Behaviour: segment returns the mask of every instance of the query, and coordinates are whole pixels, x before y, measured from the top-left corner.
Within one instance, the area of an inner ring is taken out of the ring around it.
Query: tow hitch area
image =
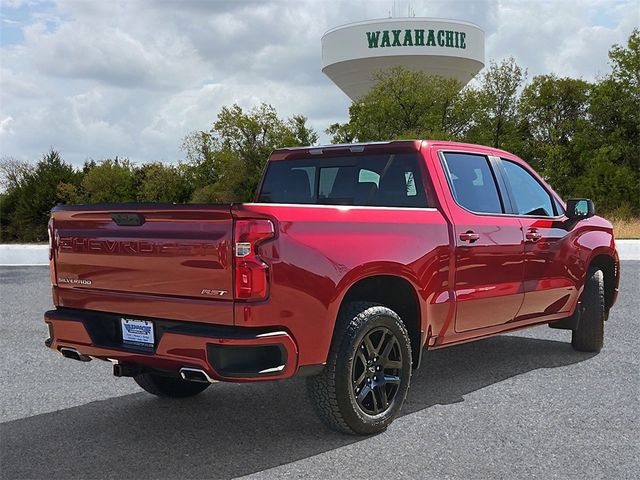
[[[117,377],[134,377],[143,372],[138,365],[127,364],[113,363],[113,375]]]

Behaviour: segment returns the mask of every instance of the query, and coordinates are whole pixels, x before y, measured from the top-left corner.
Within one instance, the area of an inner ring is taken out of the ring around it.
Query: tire
[[[399,316],[387,307],[367,302],[354,302],[343,307],[337,321],[334,337],[325,368],[321,374],[307,378],[307,389],[310,400],[323,423],[335,430],[349,434],[368,435],[384,431],[398,414],[406,397],[412,372],[412,364],[410,342],[406,328]]]
[[[208,383],[203,383],[188,381],[178,378],[163,376],[151,373],[143,373],[133,377],[136,383],[147,392],[160,397],[181,398],[191,397],[200,393],[211,385]]]
[[[604,324],[606,316],[606,309],[604,289],[604,276],[602,270],[591,270],[588,275],[582,295],[579,307],[581,310],[577,326],[572,332],[572,346],[575,350],[585,352],[598,352],[603,348],[604,334]]]

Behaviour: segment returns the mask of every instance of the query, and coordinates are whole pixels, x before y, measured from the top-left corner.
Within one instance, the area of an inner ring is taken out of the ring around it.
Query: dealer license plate
[[[154,327],[153,322],[149,321],[124,318],[121,318],[122,334],[123,343],[128,344],[149,347],[154,347]]]

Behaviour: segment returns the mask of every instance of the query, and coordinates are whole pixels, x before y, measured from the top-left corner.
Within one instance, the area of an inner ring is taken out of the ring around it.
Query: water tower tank
[[[465,85],[484,67],[484,32],[477,25],[463,21],[412,17],[414,18],[393,18],[366,21],[339,26],[328,31],[322,38],[322,71],[343,91],[353,100],[367,93],[374,84],[373,75],[376,71],[388,69],[395,66],[403,66],[409,69],[420,70],[430,75],[438,75],[448,78],[455,78]]]

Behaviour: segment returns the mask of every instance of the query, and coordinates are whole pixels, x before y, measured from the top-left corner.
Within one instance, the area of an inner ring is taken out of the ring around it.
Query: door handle
[[[525,236],[526,240],[533,243],[538,242],[541,238],[542,240],[542,235],[535,230],[533,229],[529,229],[531,230],[528,230]]]
[[[477,241],[480,237],[480,235],[472,231],[468,231],[460,234],[459,237],[461,241],[469,243],[473,243]]]

